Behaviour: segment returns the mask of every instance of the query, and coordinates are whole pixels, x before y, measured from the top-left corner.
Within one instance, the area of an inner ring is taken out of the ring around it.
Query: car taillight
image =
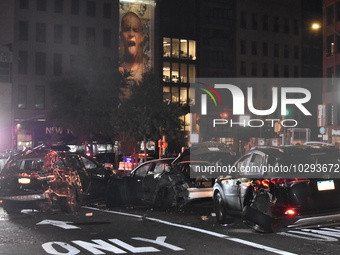
[[[306,178],[290,178],[288,179],[287,180],[287,184],[291,184],[297,182],[307,182],[310,180]]]
[[[281,186],[282,187],[286,186],[286,179],[282,178],[272,178],[271,181],[273,183],[277,186]]]
[[[292,216],[296,215],[296,211],[294,209],[290,208],[288,208],[285,212],[284,214],[287,215]]]

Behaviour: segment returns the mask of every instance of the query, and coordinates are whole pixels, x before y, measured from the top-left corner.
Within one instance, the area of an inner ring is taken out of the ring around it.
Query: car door
[[[133,198],[139,201],[144,201],[145,196],[144,194],[143,185],[143,181],[150,167],[154,167],[152,162],[148,162],[141,165],[134,170],[131,175],[128,179],[127,187],[126,188],[132,191],[132,195],[135,197]]]
[[[157,162],[150,167],[143,180],[143,188],[144,198],[146,202],[153,202],[153,200],[156,195],[157,189],[159,185],[162,175],[167,167],[169,167],[168,163],[162,162]]]
[[[105,169],[98,164],[93,160],[90,158],[84,156],[80,156],[80,159],[85,169],[85,170],[91,181],[91,186],[90,184],[89,192],[93,198],[97,198],[102,197],[105,193],[107,181],[107,176],[105,172]]]
[[[249,199],[249,194],[246,193],[249,192],[249,186],[252,185],[253,181],[254,180],[263,178],[263,167],[266,163],[266,156],[263,152],[259,151],[253,151],[250,156],[249,159],[244,166],[243,177],[235,184],[239,186],[239,199],[240,209],[242,209],[244,205],[245,204],[245,199]],[[246,201],[247,205],[249,201]]]
[[[88,194],[90,189],[91,183],[90,177],[87,172],[81,160],[80,159],[79,155],[75,154],[68,154],[65,156],[66,164],[67,166],[77,171],[82,185],[83,192],[86,194]]]

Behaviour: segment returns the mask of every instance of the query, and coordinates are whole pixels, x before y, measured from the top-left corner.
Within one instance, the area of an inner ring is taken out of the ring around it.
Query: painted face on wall
[[[144,41],[145,35],[144,35],[141,21],[137,15],[136,14],[132,12],[127,12],[123,17],[121,23],[121,31],[120,35],[124,45],[124,52],[126,60],[134,61],[138,60],[138,58],[142,56],[142,42]]]

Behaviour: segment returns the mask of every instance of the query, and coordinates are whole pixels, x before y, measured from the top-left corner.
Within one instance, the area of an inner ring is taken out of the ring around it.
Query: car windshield
[[[41,172],[49,172],[52,168],[59,167],[64,167],[65,165],[63,161],[59,156],[58,152],[51,150],[37,150],[22,156],[9,162],[7,166],[7,170],[18,172],[32,171]],[[3,170],[6,171],[6,169]]]

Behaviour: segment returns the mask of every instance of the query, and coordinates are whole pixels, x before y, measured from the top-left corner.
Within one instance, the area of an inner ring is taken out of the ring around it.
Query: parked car
[[[91,158],[84,155],[69,152],[60,147],[47,147],[43,145],[31,150],[23,153],[9,160],[0,174],[0,198],[3,202],[2,204],[7,213],[17,213],[24,209],[35,209],[43,211],[49,211],[52,209],[60,209],[63,211],[71,213],[76,211],[81,204],[91,201],[104,199],[106,189],[106,185],[110,177],[113,173],[112,170],[101,165]]]
[[[244,221],[256,230],[263,232],[273,232],[277,227],[294,226],[301,226],[313,222],[324,221],[328,218],[324,216],[340,213],[340,181],[338,172],[340,172],[340,151],[326,145],[319,147],[300,145],[301,146],[275,147],[255,147],[237,160],[234,166],[237,171],[233,174],[216,180],[213,190],[214,209],[216,214],[216,218],[219,223],[231,223],[235,215],[241,215]],[[277,167],[269,171],[270,166]]]
[[[210,166],[225,161],[231,160],[230,152],[225,145],[214,142],[209,142],[196,145],[186,150],[175,159],[171,158],[152,160],[146,162],[138,166],[130,173],[122,178],[112,177],[109,183],[106,200],[108,208],[123,204],[128,205],[151,205],[158,208],[166,208],[185,205],[193,200],[212,197],[212,190],[214,179],[208,178],[198,175],[192,176],[196,167]]]

